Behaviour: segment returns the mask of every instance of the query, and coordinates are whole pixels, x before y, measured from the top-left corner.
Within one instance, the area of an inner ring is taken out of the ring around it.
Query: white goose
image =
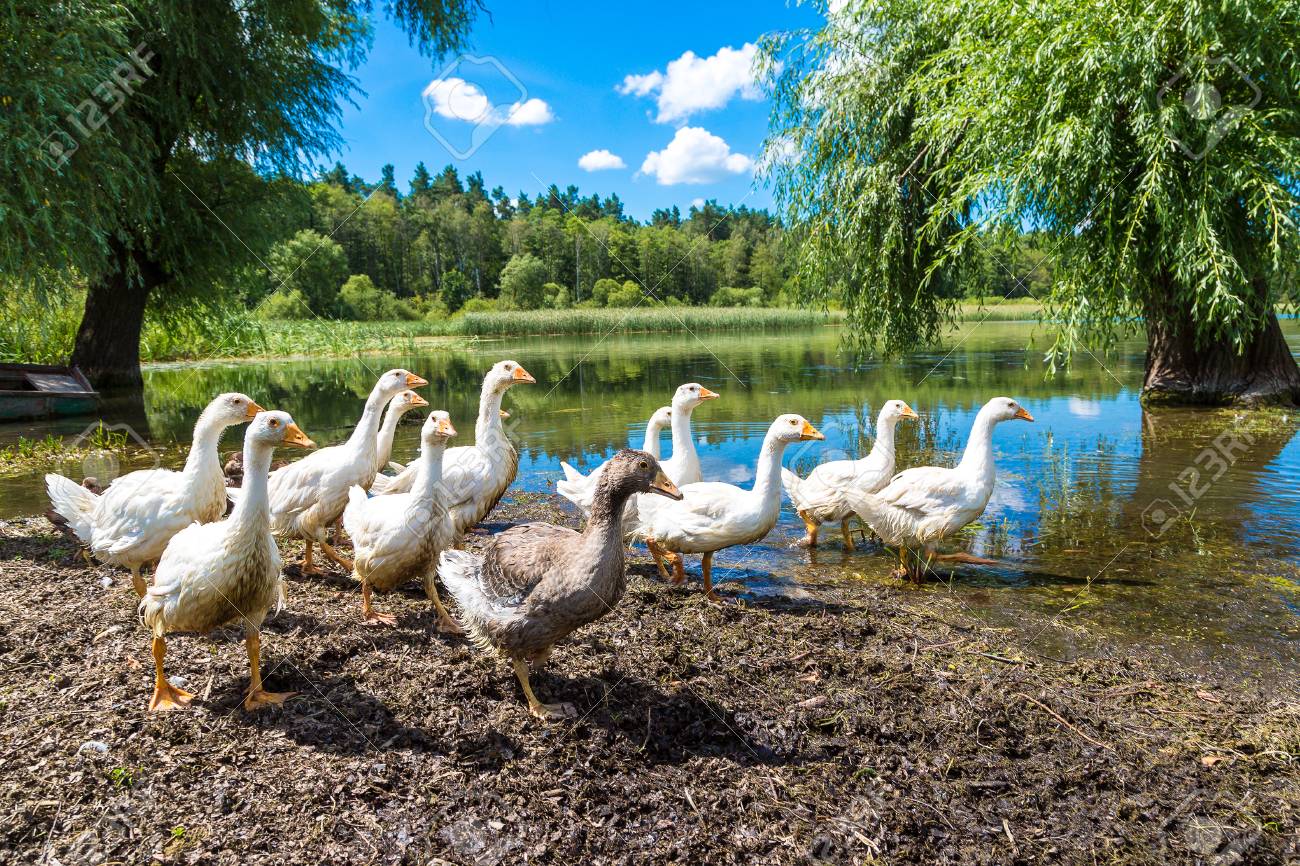
[[[376,454],[375,465],[377,473],[387,466],[391,455],[397,426],[403,416],[412,409],[429,406],[428,402],[413,391],[408,390],[401,393],[389,403],[385,411],[376,441]]]
[[[371,604],[371,588],[388,593],[404,580],[414,577],[421,578],[427,595],[437,608],[441,630],[456,632],[461,630],[444,608],[436,588],[435,577],[439,552],[451,547],[455,540],[454,528],[449,514],[438,500],[446,443],[456,433],[446,411],[433,411],[427,417],[421,430],[420,472],[416,489],[408,493],[371,497],[359,486],[351,488],[343,523],[353,542],[355,552],[353,576],[362,583],[363,621],[369,624],[397,625],[395,617],[375,612]]]
[[[645,538],[663,574],[662,552],[703,554],[702,572],[706,596],[713,602],[720,601],[712,586],[711,569],[713,553],[728,547],[753,543],[764,537],[774,526],[779,516],[781,501],[780,471],[783,452],[790,443],[805,440],[820,440],[826,438],[801,416],[786,413],[774,420],[764,438],[752,489],[748,490],[723,482],[700,482],[681,486],[681,502],[644,497],[638,508],[636,534]],[[679,555],[674,562],[675,583],[684,582],[685,574]]]
[[[281,557],[269,527],[268,474],[274,448],[281,444],[311,448],[315,445],[285,412],[260,412],[246,430],[243,453],[245,472],[241,495],[229,517],[216,523],[194,524],[175,535],[160,558],[154,581],[139,606],[141,618],[152,634],[152,652],[155,662],[155,686],[149,710],[175,710],[188,704],[193,695],[170,684],[164,675],[165,635],[171,632],[207,632],[236,620],[243,623],[251,674],[250,688],[243,704],[246,710],[283,702],[290,694],[265,692],[260,675],[260,627],[271,605],[281,596]]]
[[[586,514],[590,513],[591,506],[600,477],[609,462],[607,459],[585,476],[568,463],[561,461],[561,467],[567,478],[556,483],[557,492],[576,505]],[[660,459],[660,434],[663,428],[670,426],[672,409],[668,406],[660,408],[653,413],[647,423],[642,449],[658,460]]]
[[[159,469],[134,471],[116,479],[101,496],[58,474],[45,475],[47,489],[54,511],[64,518],[80,540],[87,545],[93,555],[105,563],[129,568],[136,593],[143,597],[147,586],[140,574],[141,567],[158,559],[173,536],[194,522],[207,523],[220,519],[226,510],[226,488],[217,446],[226,428],[251,420],[261,409],[248,395],[228,392],[213,399],[201,413],[194,428],[191,447],[182,471]]]
[[[304,573],[318,573],[313,560],[313,544],[318,542],[327,557],[350,572],[353,563],[339,556],[325,538],[326,529],[340,517],[348,501],[348,491],[354,486],[369,487],[376,476],[375,453],[378,426],[383,408],[406,389],[426,385],[426,379],[402,369],[394,369],[383,374],[371,391],[360,419],[348,440],[342,444],[321,449],[296,462],[271,473],[268,487],[273,531],[283,537],[301,537],[307,543],[302,569]]]
[[[855,547],[849,532],[849,519],[853,512],[843,496],[849,488],[873,493],[884,487],[894,473],[895,461],[895,427],[901,419],[919,417],[906,403],[899,399],[885,402],[878,416],[875,441],[869,455],[857,460],[839,460],[819,464],[806,479],[800,479],[793,471],[783,468],[781,474],[784,487],[806,528],[806,536],[799,543],[815,548],[820,524],[839,521],[846,550],[853,551]]]
[[[475,426],[475,445],[448,449],[444,457],[442,490],[439,499],[451,513],[458,537],[481,521],[495,506],[514,479],[518,466],[518,455],[507,437],[502,420],[501,403],[506,391],[517,384],[534,384],[536,379],[516,362],[506,359],[494,365],[485,377],[481,392],[479,411]],[[373,494],[382,495],[409,492],[415,483],[419,467],[414,461],[396,476],[377,478],[370,489]]]
[[[993,428],[1000,422],[1016,419],[1033,421],[1033,416],[1010,397],[996,397],[986,403],[977,414],[961,461],[956,468],[918,467],[900,472],[877,494],[851,489],[844,494],[848,504],[885,542],[900,548],[900,573],[919,581],[929,561],[936,557],[934,545],[978,518],[984,511],[994,488],[996,473],[992,440]],[[990,562],[965,554],[952,554],[940,558],[985,563]],[[927,553],[924,562],[919,555],[908,560],[907,551],[922,547]]]

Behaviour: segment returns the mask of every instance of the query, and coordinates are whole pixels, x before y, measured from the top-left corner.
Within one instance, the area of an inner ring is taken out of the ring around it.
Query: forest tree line
[[[575,186],[509,196],[501,185],[489,189],[479,171],[463,178],[451,164],[434,176],[421,162],[403,191],[388,164],[377,183],[366,182],[338,163],[302,186],[283,238],[272,246],[265,267],[250,264],[235,275],[230,286],[243,304],[265,318],[332,318],[383,320],[445,317],[461,311],[549,309],[646,305],[783,306],[796,303],[792,262],[798,240],[764,209],[722,206],[712,199],[681,213],[678,207],[657,209],[645,223],[628,216],[618,196],[583,195]],[[971,296],[1016,297],[1039,293],[1050,284],[1051,264],[1030,238],[988,241],[984,265],[965,291]]]

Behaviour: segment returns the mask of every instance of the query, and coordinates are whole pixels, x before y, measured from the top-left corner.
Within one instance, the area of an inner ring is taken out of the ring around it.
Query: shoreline
[[[11,522],[0,536],[0,601],[10,622],[0,706],[8,750],[26,758],[5,793],[9,850],[19,859],[45,852],[62,861],[214,858],[221,851],[307,863],[445,859],[451,863],[588,862],[947,862],[1281,863],[1300,855],[1300,701],[1251,683],[1118,652],[1064,663],[1029,654],[1013,636],[975,621],[942,596],[874,585],[851,596],[830,590],[813,599],[766,598],[718,609],[702,600],[694,561],[685,589],[662,584],[642,550],[629,559],[629,591],[614,613],[575,634],[533,681],[543,699],[573,701],[585,717],[550,725],[529,717],[506,665],[436,631],[428,603],[413,584],[376,601],[400,620],[395,630],[363,627],[355,584],[335,568],[312,580],[287,567],[288,608],[266,622],[267,682],[302,693],[284,707],[250,717],[237,707],[248,676],[237,632],[169,640],[168,667],[202,695],[188,713],[146,714],[152,666],[127,579],[110,569],[87,567],[41,517]],[[573,514],[547,495],[514,494],[493,514],[490,531],[533,518],[575,525]],[[286,563],[297,560],[297,544],[283,546]]]

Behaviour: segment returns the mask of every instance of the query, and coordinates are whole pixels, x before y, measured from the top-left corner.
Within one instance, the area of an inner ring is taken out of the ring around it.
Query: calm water
[[[699,381],[723,395],[694,413],[705,478],[748,484],[765,428],[781,412],[801,412],[826,434],[827,442],[792,447],[785,462],[804,474],[820,459],[859,456],[869,448],[876,409],[885,399],[903,398],[923,416],[899,426],[898,467],[955,460],[979,405],[993,395],[1016,396],[1038,421],[1005,423],[994,436],[1000,478],[986,517],[962,538],[966,548],[1005,563],[998,567],[962,567],[950,580],[926,585],[994,624],[1025,632],[1037,652],[1057,658],[1096,650],[1091,636],[1274,678],[1293,674],[1300,657],[1300,422],[1295,415],[1143,410],[1137,401],[1143,346],[1129,343],[1101,361],[1082,355],[1069,373],[1046,379],[1040,356],[1045,336],[1030,325],[989,323],[957,332],[945,346],[897,361],[853,366],[841,352],[835,328],[796,334],[542,338],[482,341],[467,349],[434,348],[413,356],[168,366],[147,371],[144,411],[111,410],[107,422],[126,422],[158,446],[163,464],[180,463],[193,420],[210,395],[242,390],[266,406],[285,409],[320,443],[345,439],[377,372],[407,366],[432,382],[423,392],[435,408],[446,408],[468,439],[483,372],[497,359],[513,357],[535,374],[539,385],[515,387],[505,401],[522,458],[517,488],[552,492],[562,458],[588,469],[620,447],[640,444],[645,420],[684,381]],[[879,551],[844,552],[831,526],[815,555],[789,546],[803,529],[788,505],[776,530],[760,545],[719,553],[715,570],[725,591],[791,595],[877,591],[894,563]],[[0,479],[0,516],[37,513],[46,507],[37,475]],[[85,421],[0,427],[0,442],[53,432],[75,436]],[[394,459],[408,460],[418,446],[418,421],[400,429]],[[1300,347],[1300,326],[1287,322],[1292,347]],[[222,450],[238,448],[239,430],[230,432]]]

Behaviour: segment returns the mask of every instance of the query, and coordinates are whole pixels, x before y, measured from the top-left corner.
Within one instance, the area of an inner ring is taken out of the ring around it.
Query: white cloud
[[[705,203],[705,199],[701,197],[697,197],[692,199],[691,206],[698,209],[703,207]]]
[[[726,141],[702,128],[684,127],[677,130],[672,140],[663,150],[649,152],[640,169],[641,173],[655,177],[660,185],[713,183],[730,175],[744,174],[753,171],[754,161],[749,156],[732,152]]]
[[[579,167],[586,171],[591,172],[614,169],[623,169],[627,166],[622,158],[606,149],[598,149],[584,154],[578,161]]]
[[[542,125],[552,121],[554,116],[548,103],[538,98],[531,98],[521,103],[517,102],[506,110],[505,123],[512,126],[519,126]]]
[[[754,75],[754,65],[757,49],[753,43],[746,43],[740,48],[723,47],[713,56],[702,58],[688,50],[680,57],[668,63],[665,72],[654,71],[644,75],[628,75],[617,89],[622,94],[640,96],[655,95],[658,111],[657,122],[668,123],[684,120],[696,112],[724,107],[734,96],[749,100],[759,100],[761,92]]]
[[[642,75],[629,74],[625,77],[622,85],[618,88],[619,92],[626,95],[647,96],[662,85],[664,78],[663,74],[656,70],[648,74]]]
[[[477,85],[457,77],[446,77],[431,81],[422,94],[426,104],[436,113],[445,118],[472,123],[496,122],[514,126],[542,125],[551,122],[554,118],[550,105],[537,97],[514,103],[507,107],[494,105]]]

